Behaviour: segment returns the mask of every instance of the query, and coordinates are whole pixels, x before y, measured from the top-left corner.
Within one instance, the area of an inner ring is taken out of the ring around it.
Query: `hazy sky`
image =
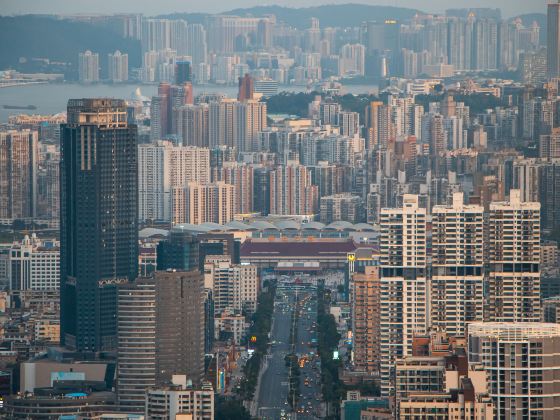
[[[0,14],[43,13],[98,13],[131,12],[143,13],[147,15],[163,14],[173,12],[220,12],[239,7],[247,7],[261,4],[272,4],[293,7],[302,7],[333,3],[357,3],[385,5],[416,8],[428,12],[443,12],[446,8],[455,7],[501,7],[504,18],[523,13],[540,12],[545,12],[548,0],[368,0],[278,0],[274,2],[254,0],[131,0],[0,0]]]

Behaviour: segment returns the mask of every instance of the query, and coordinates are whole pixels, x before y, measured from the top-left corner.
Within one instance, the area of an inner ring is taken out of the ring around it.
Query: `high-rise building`
[[[187,272],[171,270],[155,272],[156,292],[156,383],[162,385],[169,382],[174,375],[185,375],[195,385],[201,385],[204,373],[204,282],[202,274],[197,270]]]
[[[245,74],[244,76],[239,78],[238,85],[238,95],[237,99],[240,101],[250,100],[254,99],[254,80],[249,74]]]
[[[173,187],[171,191],[172,197],[172,224],[179,224],[183,223],[200,224],[208,222],[222,224],[232,221],[234,216],[235,190],[234,186],[223,182],[219,182],[207,184],[203,184],[195,182],[189,182],[183,186]]]
[[[236,103],[233,109],[233,129],[234,140],[233,145],[241,152],[250,152],[259,150],[258,144],[259,133],[267,128],[267,107],[266,103],[250,99],[246,99],[245,101]]]
[[[488,262],[489,266],[488,277],[488,294],[485,320],[500,322],[539,322],[540,316],[540,202],[522,202],[519,190],[510,190],[510,202],[491,202],[488,224]]]
[[[88,50],[83,53],[79,53],[78,68],[79,81],[84,83],[99,82],[99,74],[100,68],[99,61],[99,57],[98,53],[93,53]]]
[[[196,236],[192,235],[189,231],[184,230],[181,225],[177,225],[170,230],[168,238],[159,242],[157,248],[157,269],[161,271],[171,269],[181,271],[189,271],[198,269],[200,267],[199,258],[199,241]]]
[[[200,68],[200,65],[207,63],[207,41],[206,43],[207,36],[205,28],[202,24],[188,24],[187,29],[187,55],[192,57],[192,67],[196,69]],[[200,74],[194,74],[195,79],[200,82],[203,82]]]
[[[214,312],[217,316],[226,312],[238,314],[245,313],[253,313],[256,311],[258,290],[259,284],[257,272],[257,266],[244,264],[232,264],[230,257],[221,255],[217,256],[206,256],[204,268],[206,287],[212,290],[214,305]]]
[[[379,344],[380,346],[379,334],[380,289],[379,267],[373,266],[367,266],[364,273],[354,273],[352,277],[352,306],[353,350],[353,363],[355,370],[370,373],[370,374],[377,373],[379,369]]]
[[[113,53],[108,54],[108,76],[109,80],[115,83],[128,81],[128,54],[123,54],[118,50]]]
[[[318,187],[312,184],[310,171],[304,166],[291,163],[287,165],[279,167],[270,171],[270,213],[282,215],[295,215],[314,214],[317,208],[318,192]]]
[[[560,345],[560,325],[535,322],[492,322],[488,323],[471,323],[468,329],[468,356],[470,364],[481,364],[487,372],[488,393],[493,400],[495,417],[501,419],[522,418],[557,419],[560,415],[560,405],[558,405],[556,396],[560,391],[560,384],[556,379],[560,373],[560,356],[557,350]]]
[[[209,108],[208,104],[201,104],[197,105],[185,105],[174,109],[175,116],[174,120],[176,123],[176,134],[182,141],[182,145],[189,146],[209,147]]]
[[[364,45],[358,44],[344,44],[340,50],[339,69],[339,76],[365,76],[365,49]]]
[[[454,193],[452,206],[434,206],[432,210],[432,255],[431,304],[431,326],[452,336],[465,336],[468,322],[483,321],[484,297],[484,209],[479,205],[463,205],[463,193]]]
[[[175,64],[175,85],[182,85],[186,83],[192,83],[192,67],[190,61],[177,61]]]
[[[58,240],[46,241],[38,239],[34,233],[31,237],[26,235],[22,241],[17,243],[12,244],[8,252],[8,276],[11,291],[37,291],[58,290],[60,278],[60,250]]]
[[[236,130],[234,122],[234,110],[238,101],[231,99],[223,99],[219,101],[214,101],[209,104],[209,113],[208,117],[209,123],[209,141],[210,147],[225,146],[233,147],[236,146],[235,140]]]
[[[24,129],[22,130],[0,130],[0,218],[10,222],[17,219],[30,219],[36,217],[37,195],[38,147],[38,132],[33,130]]]
[[[170,141],[160,141],[153,144],[142,145],[138,146],[138,180],[139,220],[157,220],[170,221],[172,216],[172,201],[171,190],[175,187],[181,187],[190,182],[206,183],[210,181],[209,156],[209,149],[190,146],[174,146]]]
[[[222,181],[228,184],[234,185],[235,189],[235,195],[234,214],[247,214],[253,212],[254,176],[254,167],[251,165],[241,164],[234,162],[224,162],[223,166],[218,168],[213,168],[213,181]]]
[[[127,108],[124,100],[105,99],[72,99],[68,101],[67,123],[61,126],[61,276],[60,280],[61,298],[61,343],[82,352],[95,352],[116,348],[116,285],[135,278],[138,272],[137,183],[137,126],[127,123]]]
[[[338,122],[340,129],[340,134],[344,136],[352,137],[360,135],[360,126],[359,113],[354,112],[340,111],[338,118]]]
[[[547,60],[548,78],[555,78],[560,76],[560,1],[556,2],[557,3],[552,2],[548,4],[547,15]]]
[[[200,420],[214,420],[214,391],[210,382],[205,382],[199,387],[194,387],[188,382],[188,378],[184,375],[174,375],[170,384],[147,390],[146,397],[145,418],[155,420],[179,419]]]
[[[146,396],[146,390],[156,386],[156,309],[155,305],[156,297],[156,286],[153,278],[139,278],[132,282],[120,285],[118,289],[118,303],[117,320],[118,336],[117,359],[117,398],[119,406],[125,410],[140,412],[144,411]],[[177,323],[172,326],[178,327]]]
[[[380,218],[381,235],[380,246],[381,289],[380,294],[380,370],[382,394],[390,395],[394,386],[391,379],[396,359],[412,355],[412,342],[415,335],[426,334],[428,323],[429,294],[427,274],[427,230],[426,209],[419,206],[419,196],[404,194],[402,208],[381,209]]]
[[[550,134],[540,134],[539,154],[541,158],[548,159],[560,159],[560,127],[556,127],[552,129]]]
[[[335,221],[346,221],[352,223],[359,223],[365,221],[365,215],[363,203],[361,197],[347,193],[341,193],[320,198],[320,220],[322,223],[329,224]]]

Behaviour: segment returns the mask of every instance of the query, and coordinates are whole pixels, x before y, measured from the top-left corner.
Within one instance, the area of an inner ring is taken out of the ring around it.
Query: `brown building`
[[[353,358],[355,370],[371,374],[378,371],[379,348],[379,327],[380,291],[379,268],[374,266],[367,266],[364,273],[355,273],[353,276],[352,297],[353,315],[352,323],[353,329],[353,348],[354,354]]]
[[[254,80],[249,74],[245,74],[245,76],[239,78],[239,83],[238,100],[243,101],[253,99],[254,93]]]
[[[7,219],[11,220],[31,218],[35,216],[36,211],[37,195],[38,136],[37,130],[0,130],[0,219]]]
[[[204,373],[204,319],[203,276],[196,270],[191,272],[169,271],[160,271],[155,273],[156,290],[156,382],[162,384],[170,381],[173,374],[183,374],[197,386],[201,383]]]

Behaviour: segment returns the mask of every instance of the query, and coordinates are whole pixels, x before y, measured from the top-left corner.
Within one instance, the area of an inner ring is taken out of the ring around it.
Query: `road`
[[[283,415],[291,410],[287,403],[288,389],[288,370],[286,366],[284,358],[290,351],[290,345],[289,341],[291,320],[293,311],[293,303],[295,299],[285,296],[277,291],[273,316],[273,322],[271,330],[271,348],[270,353],[267,357],[267,365],[266,369],[262,375],[259,386],[258,403],[258,417],[264,419],[280,419]]]
[[[306,420],[321,418],[322,414],[320,371],[313,342],[316,338],[316,297],[314,288],[302,286],[295,287],[289,284],[280,284],[277,290],[271,335],[271,347],[270,353],[267,357],[267,366],[261,377],[258,398],[258,417],[262,419],[275,419],[288,418]],[[300,371],[300,394],[295,407],[297,412],[292,412],[291,406],[287,404],[288,390],[288,370],[285,360],[285,356],[294,350],[300,360],[304,355],[307,359]],[[299,314],[297,321],[297,338],[293,347],[290,343],[290,330],[292,322],[292,316],[296,307],[296,298]]]

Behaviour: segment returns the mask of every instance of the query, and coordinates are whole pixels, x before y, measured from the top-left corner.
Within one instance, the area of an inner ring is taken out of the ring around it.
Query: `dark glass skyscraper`
[[[68,102],[67,123],[61,126],[61,282],[61,343],[80,352],[95,352],[113,349],[116,345],[116,284],[136,278],[138,271],[137,214],[137,127],[127,122],[127,109],[124,101],[115,99],[73,99]]]

